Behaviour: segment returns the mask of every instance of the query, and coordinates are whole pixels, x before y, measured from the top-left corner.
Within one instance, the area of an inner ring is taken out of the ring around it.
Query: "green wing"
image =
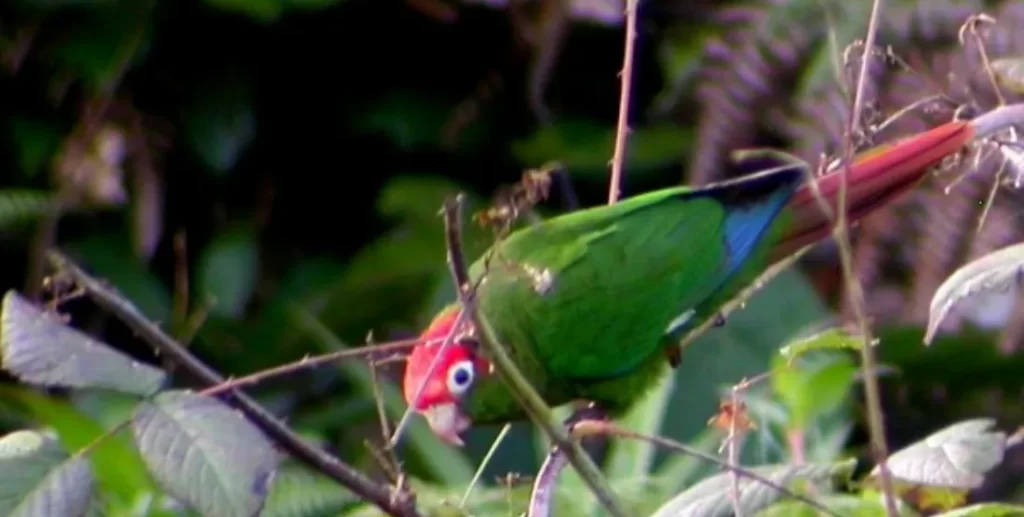
[[[479,306],[506,343],[520,349],[524,343],[535,357],[554,376],[562,378],[608,378],[628,373],[658,349],[659,341],[672,322],[710,296],[727,272],[723,232],[726,210],[712,198],[680,199],[688,189],[671,189],[633,198],[610,207],[574,213],[518,232],[502,243],[490,264],[487,280],[480,290]],[[475,277],[482,271],[482,263],[475,264],[472,272]]]

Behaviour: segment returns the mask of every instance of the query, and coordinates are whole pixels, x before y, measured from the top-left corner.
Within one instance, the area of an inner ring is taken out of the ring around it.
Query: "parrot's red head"
[[[463,400],[469,393],[479,376],[489,374],[490,364],[478,354],[478,342],[463,332],[463,337],[456,337],[444,351],[431,375],[431,367],[458,318],[459,306],[452,306],[442,311],[420,336],[422,342],[413,348],[407,360],[403,383],[404,396],[408,405],[424,416],[434,433],[444,441],[460,446],[464,443],[458,435],[470,426],[471,420],[462,409]],[[419,398],[415,397],[422,384],[424,386]]]

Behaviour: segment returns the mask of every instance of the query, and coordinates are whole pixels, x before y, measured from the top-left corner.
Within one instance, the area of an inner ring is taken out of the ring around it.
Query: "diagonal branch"
[[[558,450],[564,451],[568,459],[602,505],[615,517],[624,517],[628,515],[617,499],[601,472],[577,442],[573,441],[561,424],[553,415],[551,410],[518,369],[498,341],[495,332],[488,321],[475,309],[474,296],[461,246],[461,222],[463,198],[460,194],[454,199],[447,200],[443,210],[449,266],[463,310],[470,314],[479,335],[480,343],[486,350],[497,374],[501,377],[513,395],[535,423],[539,426]]]
[[[373,503],[386,513],[394,517],[422,517],[415,508],[412,493],[396,493],[388,487],[372,480],[339,459],[304,440],[279,419],[253,399],[235,388],[222,395],[226,401],[240,410],[257,425],[281,448],[312,468],[335,480],[362,498]],[[197,358],[141,313],[135,306],[86,272],[59,251],[52,250],[47,253],[47,259],[55,269],[73,279],[96,304],[122,321],[143,340],[162,355],[169,358],[206,384],[211,386],[225,383],[225,378]]]

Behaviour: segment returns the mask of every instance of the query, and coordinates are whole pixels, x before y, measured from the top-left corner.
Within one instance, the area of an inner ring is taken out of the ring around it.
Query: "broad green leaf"
[[[0,193],[0,230],[5,229],[24,223],[39,219],[47,215],[51,208],[52,197],[47,191],[18,189],[2,189]]]
[[[864,347],[864,338],[855,335],[843,328],[834,327],[807,337],[796,339],[779,350],[780,354],[790,362],[811,351],[848,349],[859,350]],[[877,344],[877,338],[874,344]]]
[[[123,431],[99,440],[113,425],[101,425],[66,402],[22,387],[12,388],[0,388],[0,399],[13,404],[18,411],[30,414],[33,419],[55,430],[66,449],[76,451],[88,446],[90,450],[87,458],[104,492],[115,499],[123,506],[141,496],[156,490],[135,447]]]
[[[896,452],[889,457],[887,464],[893,478],[909,484],[969,490],[976,488],[983,483],[985,474],[1002,462],[1007,442],[1005,433],[992,430],[995,420],[983,418],[959,422],[930,435],[924,439]],[[877,476],[878,469],[877,465],[870,475]]]
[[[166,377],[163,371],[148,365],[135,361],[128,356],[63,323],[53,314],[40,309],[12,289],[4,296],[0,322],[0,344],[3,368],[25,382],[45,386],[106,389],[145,396],[155,393],[162,385]]]
[[[567,119],[538,129],[533,135],[512,143],[512,152],[519,161],[528,166],[536,166],[556,160],[565,165],[570,171],[606,174],[614,151],[615,128],[613,124],[602,124],[582,119]],[[692,140],[689,132],[671,124],[636,127],[630,131],[630,144],[626,159],[626,166],[632,170],[647,169],[669,165],[683,160],[688,150],[687,146]]]
[[[834,494],[814,495],[815,499],[839,515],[845,517],[887,517],[887,511],[883,500],[879,497],[866,497],[862,494],[857,496],[846,494],[832,493]],[[776,503],[755,514],[756,517],[823,517],[824,514],[802,502],[789,499]],[[897,507],[900,516],[909,517],[917,517],[917,514],[901,501],[897,499]]]
[[[291,465],[283,467],[276,476],[264,510],[259,517],[326,517],[337,516],[360,501],[350,492],[344,489],[336,482],[300,466]]]
[[[933,297],[930,305],[928,329],[924,339],[925,344],[930,343],[942,322],[954,307],[971,297],[985,293],[1010,289],[1015,285],[1024,266],[1024,243],[1003,248],[983,256],[959,268],[940,285]]]
[[[355,131],[383,135],[389,138],[393,145],[403,151],[412,151],[432,149],[441,149],[456,154],[465,153],[486,142],[491,135],[491,126],[483,112],[481,119],[476,119],[456,134],[446,133],[463,98],[446,98],[442,95],[429,95],[411,90],[396,90],[382,94],[378,100],[371,101],[352,121]]]
[[[800,365],[790,364],[781,356],[777,356],[771,378],[774,390],[787,405],[791,415],[790,428],[804,429],[818,415],[834,410],[849,394],[854,382],[857,369],[847,357],[841,356],[836,357],[825,364],[821,361],[812,362],[804,361]]]
[[[803,275],[795,270],[789,269],[767,284],[746,303],[745,307],[730,314],[723,327],[711,329],[683,350],[682,363],[676,371],[676,388],[669,406],[673,408],[674,416],[666,421],[661,433],[684,443],[704,430],[707,420],[718,412],[719,402],[730,387],[744,378],[749,378],[767,371],[781,346],[829,318],[825,307]],[[782,456],[772,449],[757,448],[753,442],[745,451],[744,463],[775,463],[783,460]]]
[[[982,503],[961,508],[938,514],[933,515],[933,517],[1016,517],[1024,515],[1024,505],[1018,505],[1002,503]]]
[[[246,305],[255,290],[259,272],[259,254],[255,235],[249,230],[235,230],[217,236],[204,250],[199,260],[197,288],[199,296],[209,300],[209,310],[212,315],[230,318],[241,318]]]
[[[1017,57],[1005,57],[993,60],[989,65],[1000,85],[1004,88],[1018,94],[1024,93],[1024,59]]]
[[[651,517],[731,517],[733,513],[733,502],[730,496],[730,488],[733,482],[733,476],[727,472],[707,478],[664,504]],[[747,468],[780,486],[788,487],[795,482],[802,481],[817,485],[830,486],[834,481],[848,479],[856,465],[856,459],[826,464],[780,465],[771,465]],[[785,497],[774,488],[741,476],[738,482],[740,492],[739,507],[747,514],[752,514]]]
[[[141,405],[131,423],[137,445],[150,472],[168,491],[194,508],[206,517],[250,517],[258,513],[264,506],[280,457],[266,437],[238,412],[215,398],[184,391],[165,391]]]
[[[193,151],[211,171],[222,177],[229,173],[256,136],[257,122],[253,108],[249,88],[243,83],[233,80],[203,88],[198,99],[187,108],[184,117],[186,139]],[[251,1],[247,0],[243,3],[251,8],[261,5],[261,0]],[[269,0],[275,4],[278,0]]]
[[[0,439],[0,514],[9,517],[46,517],[57,516],[76,517],[85,515],[91,503],[93,486],[93,478],[86,460],[80,457],[69,457],[54,437],[34,431],[24,430],[11,433]]]

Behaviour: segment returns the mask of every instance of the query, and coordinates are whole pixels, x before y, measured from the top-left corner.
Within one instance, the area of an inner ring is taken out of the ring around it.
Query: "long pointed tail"
[[[895,201],[911,190],[924,178],[931,167],[937,165],[946,157],[961,151],[974,138],[975,128],[966,120],[947,123],[920,134],[896,142],[875,147],[855,157],[847,179],[847,220],[852,223]],[[790,223],[783,238],[773,247],[772,258],[778,260],[809,244],[824,238],[831,232],[834,224],[832,218],[822,210],[821,199],[826,202],[832,214],[836,213],[842,178],[847,168],[842,167],[818,178],[815,185],[805,184],[796,193],[788,205]]]

